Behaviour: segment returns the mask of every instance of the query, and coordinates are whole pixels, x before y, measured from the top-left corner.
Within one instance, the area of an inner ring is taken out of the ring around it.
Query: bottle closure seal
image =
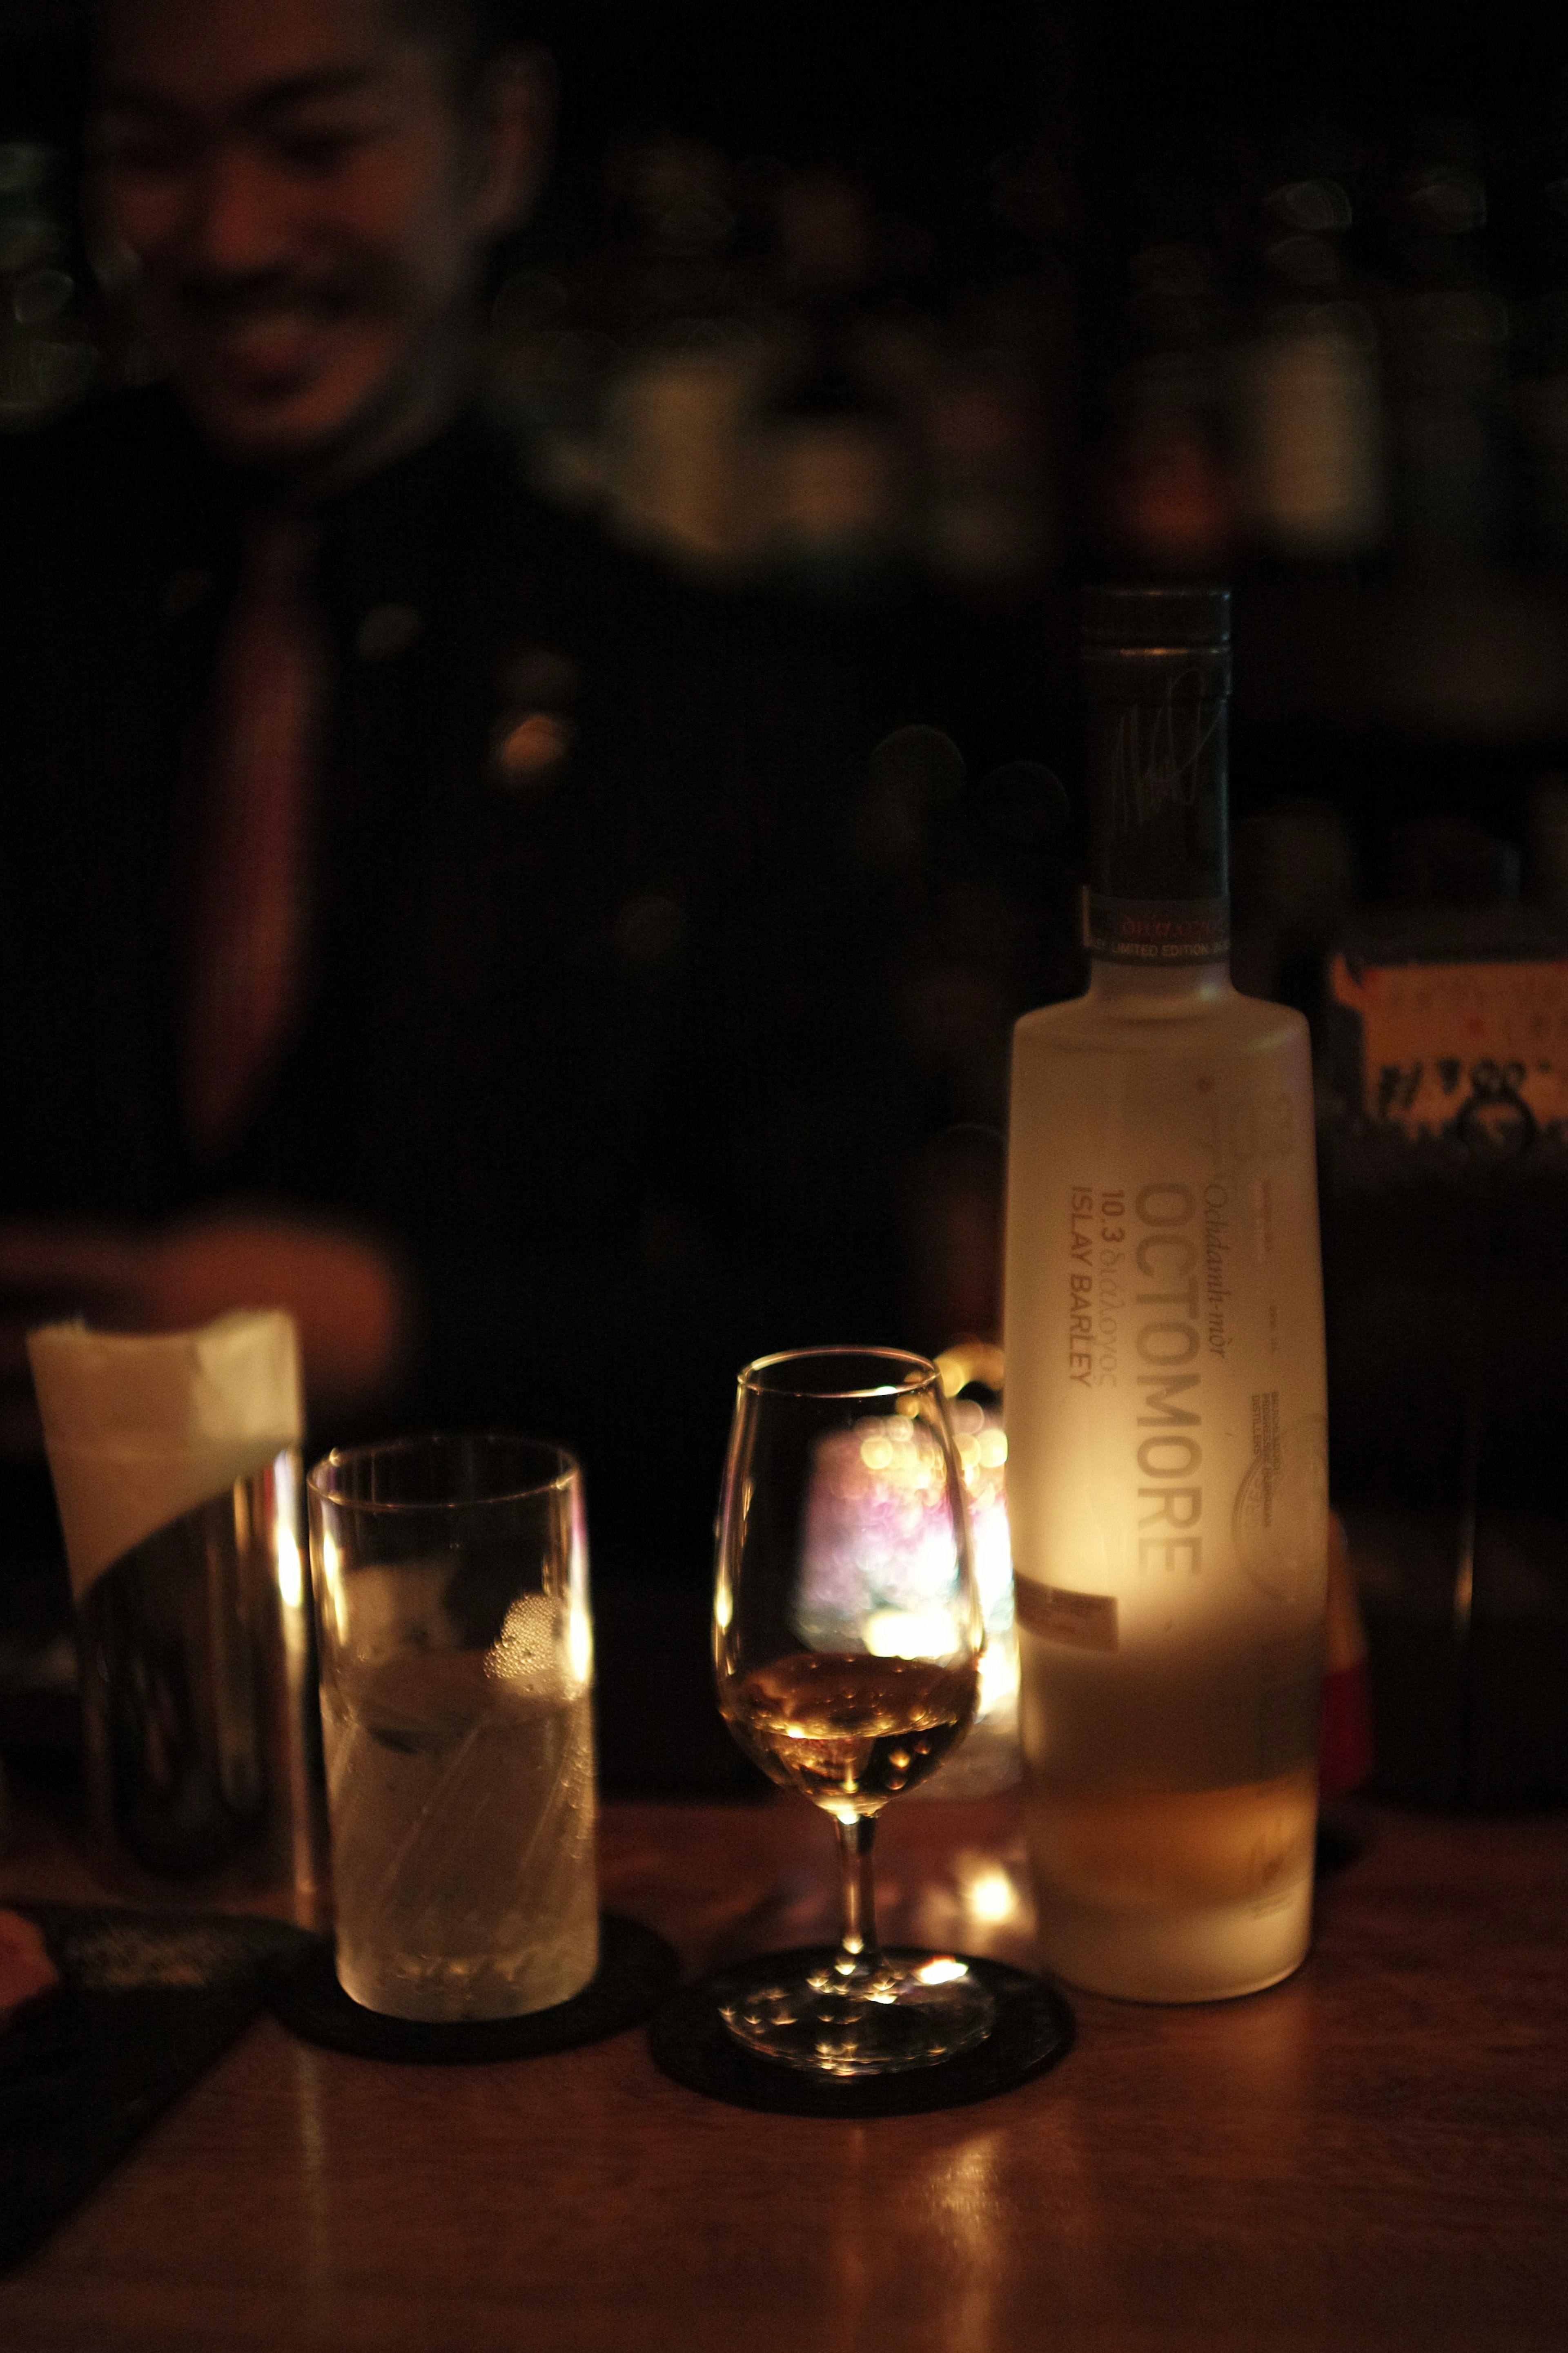
[[[1094,959],[1127,965],[1165,967],[1221,962],[1230,955],[1231,933],[1228,898],[1131,899],[1086,890],[1084,896],[1084,944]]]

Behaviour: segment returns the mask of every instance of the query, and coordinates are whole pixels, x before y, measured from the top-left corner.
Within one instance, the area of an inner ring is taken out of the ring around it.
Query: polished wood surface
[[[1342,2353],[1554,2348],[1568,2344],[1568,1818],[1460,1822],[1369,1810],[1352,1822],[1363,1848],[1322,1881],[1313,1955],[1288,1985],[1234,2004],[1166,2010],[1078,1997],[1079,2046],[1056,2073],[965,2111],[854,2124],[749,2115],[702,2100],[658,2074],[638,2032],[557,2057],[474,2070],[403,2069],[310,2049],[262,2019],[0,2293],[0,2345],[16,2353],[72,2348],[318,2348],[379,2353],[616,2348],[646,2353],[991,2353],[1036,2347],[1112,2353]],[[607,1810],[602,1844],[605,1899],[664,1932],[691,1968],[824,1934],[833,1902],[829,1826],[802,1803],[756,1808],[618,1806]],[[1029,1959],[1028,1915],[1014,1802],[895,1805],[882,1824],[883,1933]],[[25,1813],[0,1872],[0,1894],[91,1895],[92,1871],[58,1831]]]

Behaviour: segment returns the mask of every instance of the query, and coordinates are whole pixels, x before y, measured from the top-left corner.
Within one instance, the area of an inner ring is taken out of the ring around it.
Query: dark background
[[[637,154],[685,142],[733,210],[725,280],[781,295],[768,206],[790,176],[829,169],[855,183],[873,227],[871,264],[851,297],[863,316],[913,317],[948,355],[1005,349],[1039,418],[1040,548],[1004,578],[962,580],[898,554],[854,580],[797,582],[801,596],[831,596],[889,715],[949,735],[979,794],[1005,763],[1042,763],[1063,777],[1077,817],[1080,754],[1070,650],[1075,588],[1110,570],[1229,577],[1236,589],[1237,690],[1233,753],[1238,977],[1317,1014],[1323,952],[1369,908],[1464,911],[1474,945],[1528,898],[1550,924],[1568,915],[1568,16],[1528,0],[1452,13],[1398,0],[1291,6],[873,0],[547,0],[535,17],[561,65],[557,164],[536,217],[496,274],[559,287],[567,315],[601,334],[648,255],[630,189]],[[1450,1430],[1449,1460],[1471,1459],[1469,1495],[1431,1497],[1439,1514],[1429,1688],[1454,1666],[1446,1621],[1453,1514],[1508,1505],[1552,1460],[1544,1367],[1560,1355],[1560,1174],[1540,1172],[1520,1213],[1495,1171],[1457,1248],[1449,1171],[1427,1169],[1424,1201],[1326,1158],[1331,1311],[1355,1346],[1362,1421],[1336,1420],[1336,1461],[1367,1498],[1401,1510],[1422,1486],[1416,1413]],[[1312,301],[1347,306],[1375,353],[1388,488],[1378,523],[1342,549],[1282,544],[1236,505],[1247,354]],[[929,881],[928,1057],[975,1134],[1000,1125],[1008,1024],[1026,1004],[1076,985],[1063,877],[1030,849],[1026,825],[1015,871],[1047,912],[1019,954],[999,955],[993,901]],[[74,219],[86,11],[63,0],[0,0],[0,136],[55,150],[55,197],[107,384],[119,363]],[[1484,1439],[1477,1365],[1461,1345],[1447,1369],[1405,1363],[1394,1293],[1378,1306],[1391,1242],[1418,1284],[1426,1261],[1466,1295],[1498,1283],[1510,1322],[1531,1324],[1531,1372]],[[1151,417],[1197,452],[1201,512],[1184,542],[1151,536],[1127,450]],[[1331,280],[1290,280],[1280,202],[1309,182],[1342,193]],[[1560,1511],[1530,1553],[1536,1600],[1514,1615],[1531,1656],[1548,1620],[1563,1656]],[[1388,1628],[1420,1617],[1395,1565],[1375,1635],[1392,1690]],[[1452,1795],[1457,1735],[1436,1763],[1412,1765],[1407,1786]],[[1419,1369],[1426,1385],[1402,1438],[1398,1406]],[[648,1642],[667,1602],[649,1598]],[[615,1704],[640,1704],[632,1675]]]

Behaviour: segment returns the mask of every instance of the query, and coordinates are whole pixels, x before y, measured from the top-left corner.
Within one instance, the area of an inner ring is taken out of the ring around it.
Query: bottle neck
[[[1089,667],[1091,824],[1086,942],[1095,961],[1127,966],[1145,976],[1222,967],[1230,947],[1226,841],[1227,660],[1222,652],[1143,650],[1099,653]]]
[[[1142,966],[1095,956],[1090,959],[1089,997],[1127,1018],[1152,1019],[1173,1018],[1221,1005],[1235,994],[1227,958],[1162,967]]]

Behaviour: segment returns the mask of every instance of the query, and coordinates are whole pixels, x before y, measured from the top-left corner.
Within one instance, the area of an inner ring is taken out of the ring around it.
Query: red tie
[[[300,988],[311,786],[324,691],[324,656],[303,583],[316,532],[298,517],[273,517],[253,526],[220,663],[197,861],[184,1071],[185,1104],[192,1138],[204,1152],[216,1153],[235,1137],[288,1032]]]

